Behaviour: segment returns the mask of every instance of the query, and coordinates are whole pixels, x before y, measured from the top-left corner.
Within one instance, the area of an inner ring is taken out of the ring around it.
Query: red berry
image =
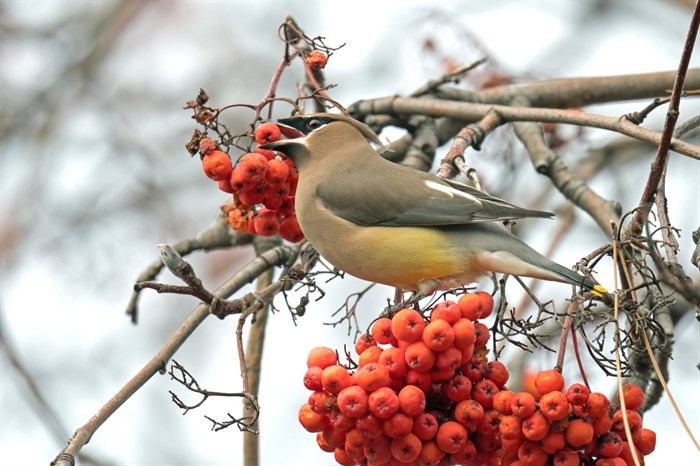
[[[218,150],[213,150],[202,157],[202,166],[206,176],[215,181],[225,180],[231,176],[232,168],[231,162],[229,156],[225,152]]]
[[[255,138],[258,143],[263,144],[270,142],[274,142],[279,140],[281,136],[281,131],[279,127],[274,123],[270,122],[265,122],[258,126],[255,131]]]
[[[268,161],[263,154],[253,152],[244,154],[240,159],[237,167],[242,171],[242,175],[245,180],[255,182],[262,180],[266,174]]]
[[[279,218],[276,212],[265,208],[260,210],[255,218],[255,228],[258,235],[265,236],[271,236],[277,234],[280,228],[280,223]]]
[[[309,53],[306,59],[306,63],[308,64],[311,69],[318,70],[322,69],[326,66],[328,59],[326,54],[319,50],[314,50]]]
[[[286,240],[294,243],[302,241],[304,239],[304,235],[298,222],[296,215],[291,215],[286,217],[280,222],[279,231],[281,237]]]

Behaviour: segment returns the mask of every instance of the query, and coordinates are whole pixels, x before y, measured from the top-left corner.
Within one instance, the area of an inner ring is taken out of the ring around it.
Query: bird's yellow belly
[[[421,282],[442,280],[464,275],[468,268],[468,258],[451,255],[444,234],[437,230],[426,228],[416,228],[368,227],[362,228],[350,227],[343,237],[332,241],[309,238],[320,254],[336,267],[358,278],[409,290],[419,290]],[[465,276],[457,280],[463,284]],[[448,287],[458,286],[455,282]]]

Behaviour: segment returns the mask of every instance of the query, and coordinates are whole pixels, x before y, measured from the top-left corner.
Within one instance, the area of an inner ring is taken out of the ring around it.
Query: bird
[[[531,217],[552,218],[552,213],[522,208],[464,184],[392,162],[382,157],[375,148],[382,145],[376,133],[366,124],[343,114],[315,113],[276,120],[284,138],[260,146],[290,157],[300,173],[294,201],[297,219],[306,238],[319,254],[337,269],[361,279],[427,295],[440,290],[451,290],[477,281],[488,273],[500,273],[566,283],[580,287],[598,297],[607,292],[599,283],[549,259],[503,228],[497,222]]]

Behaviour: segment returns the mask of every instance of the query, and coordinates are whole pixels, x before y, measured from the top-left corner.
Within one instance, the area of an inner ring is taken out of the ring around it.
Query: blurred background
[[[50,463],[76,428],[85,423],[155,352],[197,303],[193,298],[143,293],[136,327],[124,313],[136,276],[158,256],[154,245],[191,237],[211,223],[227,196],[203,176],[197,158],[191,159],[184,147],[196,125],[182,106],[202,88],[210,94],[212,106],[259,102],[284,51],[276,29],[290,13],[309,36],[324,36],[328,45],[346,44],[331,59],[326,70],[332,97],[347,107],[357,99],[409,93],[455,64],[462,65],[488,54],[492,65],[524,79],[623,74],[676,69],[693,6],[693,1],[589,1],[447,2],[387,2],[0,1],[0,319],[2,338],[0,361],[0,456],[4,464],[33,465]],[[226,412],[240,414],[239,400],[213,400],[183,417],[170,400],[169,390],[188,395],[166,376],[155,377],[108,420],[83,450],[104,465],[241,465],[242,435],[235,428],[213,433],[204,415],[224,420]],[[271,315],[264,354],[261,395],[261,464],[266,465],[326,465],[334,462],[297,423],[297,411],[308,395],[301,382],[310,347],[352,345],[347,326],[325,326],[348,294],[363,289],[363,282],[349,278],[325,284],[326,298],[313,304],[295,325],[287,312]],[[174,357],[193,372],[202,385],[212,390],[239,391],[240,379],[235,346],[235,321],[209,318]],[[700,165],[674,153],[668,170],[670,219],[681,229],[681,259],[687,273],[698,279],[690,264],[691,231],[699,225]],[[686,324],[678,327],[669,383],[695,435],[700,434],[698,359],[700,355],[698,323],[688,314]],[[538,176],[523,157],[504,157],[486,146],[470,160],[496,194],[521,204],[503,178],[540,192],[549,181]],[[667,458],[699,458],[666,398],[646,415],[644,424],[658,432],[657,451],[646,460],[648,466],[669,464]],[[602,195],[621,201],[624,211],[637,204],[654,150],[622,165],[613,164],[590,182]],[[208,286],[214,288],[254,256],[250,248],[193,254],[188,259]],[[578,214],[574,230],[552,256],[568,266],[606,241],[593,222]],[[391,289],[376,286],[361,303],[360,323],[366,326],[392,295]],[[614,142],[616,136],[600,131],[586,131],[579,152]],[[643,109],[649,101],[595,107],[594,112],[615,115]],[[301,67],[287,70],[277,95],[294,97]],[[556,224],[528,231],[527,241],[543,250]],[[228,127],[242,130],[253,116],[248,111],[227,113]],[[541,298],[564,300],[570,288],[542,284]],[[665,114],[665,106],[653,113],[644,126],[659,130]],[[699,112],[697,99],[683,103],[680,122]],[[534,370],[553,366],[554,354],[531,362]],[[600,271],[599,281],[612,288],[612,271]],[[563,200],[554,196],[544,208],[555,209]],[[518,286],[512,286],[514,303],[520,299]],[[163,273],[162,280],[175,283],[173,277]],[[36,401],[38,392],[49,408]],[[280,116],[290,110],[277,106]]]

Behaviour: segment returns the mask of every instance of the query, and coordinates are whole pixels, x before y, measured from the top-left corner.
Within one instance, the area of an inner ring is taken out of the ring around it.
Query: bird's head
[[[367,125],[349,117],[337,114],[316,113],[302,116],[280,119],[276,122],[285,138],[275,142],[264,144],[262,148],[281,152],[290,157],[301,171],[308,163],[315,164],[327,157],[336,157],[336,151],[341,151],[345,155],[351,156],[355,153],[362,154],[370,143],[381,145],[377,136]],[[364,150],[353,151],[356,147]]]

